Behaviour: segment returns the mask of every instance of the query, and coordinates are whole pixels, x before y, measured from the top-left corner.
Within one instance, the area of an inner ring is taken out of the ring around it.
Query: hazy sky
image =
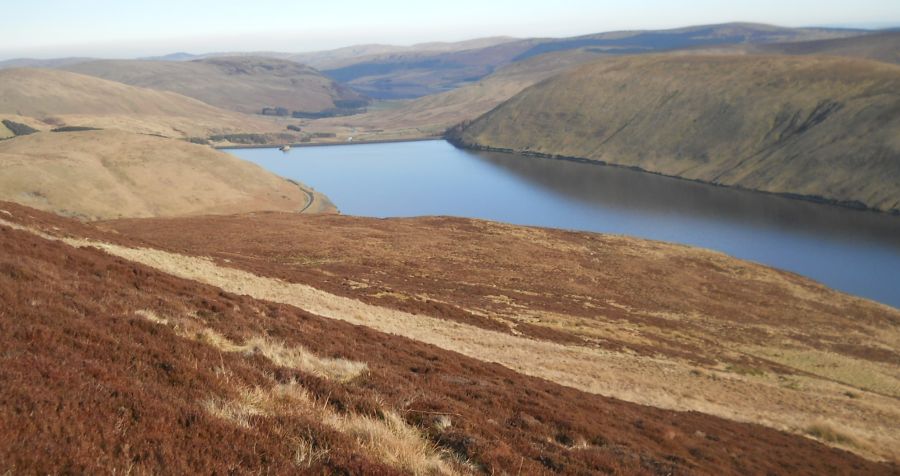
[[[0,12],[0,59],[25,56],[32,57],[88,56],[125,57],[166,54],[177,51],[195,52],[272,50],[297,52],[332,48],[362,43],[409,44],[430,41],[451,41],[487,36],[565,36],[623,29],[660,28],[732,21],[750,21],[792,26],[829,25],[875,27],[900,26],[900,0],[542,0],[457,0],[436,2],[396,0],[178,0],[19,0],[3,2]]]

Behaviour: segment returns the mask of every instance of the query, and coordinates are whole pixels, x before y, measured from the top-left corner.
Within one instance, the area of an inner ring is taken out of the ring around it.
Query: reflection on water
[[[820,234],[825,239],[845,239],[881,242],[889,246],[900,247],[900,219],[873,212],[862,212],[805,201],[669,178],[622,168],[599,166],[563,160],[527,158],[512,154],[496,153],[476,153],[482,160],[535,185],[580,202],[648,214],[678,214],[712,220],[720,220],[752,226],[775,228],[796,233]]]
[[[806,275],[833,287],[900,307],[900,217],[857,211],[740,190],[712,186],[613,167],[495,153],[474,153],[458,149],[443,141],[298,148],[285,155],[275,149],[244,149],[231,152],[281,175],[307,183],[330,197],[344,214],[381,217],[432,215],[449,215],[488,219],[511,223],[623,234],[700,246]]]

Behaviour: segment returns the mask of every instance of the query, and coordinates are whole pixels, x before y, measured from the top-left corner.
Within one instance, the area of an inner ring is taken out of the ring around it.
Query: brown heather
[[[198,282],[175,277],[89,246],[101,245],[115,252],[142,249],[139,241],[16,205],[4,203],[0,231],[0,428],[0,471],[19,473],[287,473],[390,474],[397,472],[620,474],[722,473],[891,474],[897,467],[872,462],[802,437],[694,412],[682,413],[628,403],[573,389],[400,336],[314,315],[292,306],[238,295]],[[370,371],[344,383],[278,364],[260,352],[232,352],[179,334],[177,324],[182,319],[238,345],[261,335],[288,348],[303,348],[322,359],[347,359],[365,363]],[[413,457],[394,459],[400,447],[411,449]]]

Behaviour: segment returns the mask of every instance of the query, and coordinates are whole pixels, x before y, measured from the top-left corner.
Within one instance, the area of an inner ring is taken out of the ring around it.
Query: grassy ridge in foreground
[[[676,57],[647,56],[607,60],[578,69],[531,87],[470,124],[451,131],[451,140],[466,146],[587,159],[631,167],[672,176],[763,191],[798,195],[891,212],[900,212],[900,84],[900,66],[853,59],[805,57],[684,56]]]
[[[506,225],[469,219],[440,217],[383,220],[357,217],[272,213],[234,216],[106,221],[99,226],[173,252],[185,253],[249,273],[223,279],[223,272],[192,264],[167,268],[172,272],[269,300],[293,304],[323,315],[407,337],[579,389],[656,407],[701,412],[809,435],[813,425],[832,428],[843,438],[839,445],[868,456],[899,460],[900,434],[893,423],[900,420],[900,374],[900,310],[836,292],[800,276],[701,249],[625,237]]]
[[[628,403],[569,388],[401,336],[322,317],[299,306],[254,298],[262,281],[276,287],[293,285],[220,265],[213,261],[155,249],[144,242],[14,204],[2,203],[0,207],[0,335],[4,355],[0,367],[0,417],[0,470],[14,473],[223,472],[286,474],[500,474],[674,474],[693,473],[892,474],[896,465],[871,462],[802,437],[693,412],[679,413]],[[326,299],[324,311],[361,314],[360,303],[323,292],[298,288],[295,298],[311,293]],[[188,265],[198,279],[177,278],[160,267]],[[227,287],[220,288],[197,281],[219,277]],[[389,310],[374,309],[377,321]],[[227,291],[233,285],[244,286],[237,293]],[[404,323],[420,325],[414,316]],[[283,218],[290,214],[261,214]]]

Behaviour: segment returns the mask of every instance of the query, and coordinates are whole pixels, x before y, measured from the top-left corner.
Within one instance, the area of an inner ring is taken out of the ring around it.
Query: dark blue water
[[[850,210],[763,194],[706,185],[613,167],[495,153],[476,153],[458,149],[443,141],[296,148],[286,154],[274,149],[239,149],[230,152],[280,175],[304,182],[330,197],[344,214],[379,217],[446,215],[480,218],[511,223],[630,235],[709,248],[811,277],[837,289],[900,307],[900,217]]]

